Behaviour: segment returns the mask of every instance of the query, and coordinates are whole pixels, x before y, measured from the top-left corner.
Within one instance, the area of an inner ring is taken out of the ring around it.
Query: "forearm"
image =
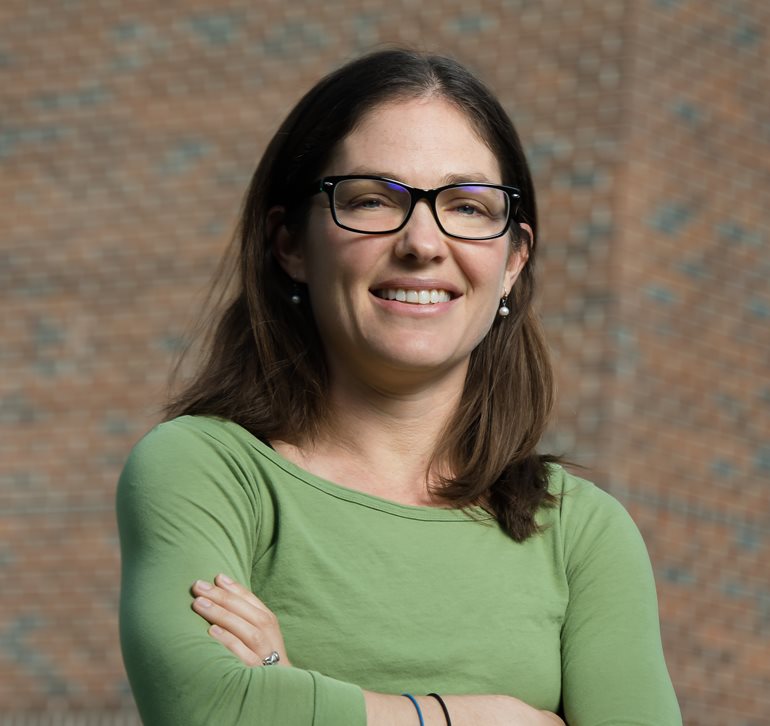
[[[198,579],[193,585],[192,593],[197,596],[193,602],[193,609],[217,628],[208,630],[210,634],[224,645],[246,665],[262,670],[260,653],[268,653],[272,648],[280,655],[278,671],[292,671],[284,645],[277,618],[257,596],[241,585],[220,573],[212,584]],[[465,695],[461,696],[444,696],[453,726],[542,726],[565,725],[555,714],[540,711],[513,697],[500,695]],[[402,695],[385,694],[368,691],[361,691],[357,689],[359,697],[363,695],[363,711],[359,717],[368,726],[417,726],[421,721],[413,702]],[[444,726],[447,720],[438,700],[430,696],[415,696],[424,726]]]
[[[553,713],[538,710],[513,697],[498,695],[468,695],[446,696],[442,695],[452,719],[452,726],[477,726],[482,723],[486,726],[546,726],[563,725],[563,721]],[[416,710],[410,700],[402,696],[381,694],[364,690],[367,718],[367,726],[416,726],[419,722]],[[444,726],[446,720],[439,704],[432,696],[416,696],[422,713],[425,726]]]

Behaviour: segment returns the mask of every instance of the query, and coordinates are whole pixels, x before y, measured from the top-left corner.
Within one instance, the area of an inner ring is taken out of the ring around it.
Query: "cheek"
[[[507,249],[498,245],[495,249],[478,250],[479,254],[468,256],[465,265],[466,274],[476,289],[483,291],[484,295],[496,299],[502,295],[507,275],[508,264],[512,259]]]
[[[340,267],[338,261],[339,251],[333,234],[336,228],[331,220],[327,220],[328,210],[316,210],[316,214],[312,216],[306,230],[303,242],[305,268],[308,286],[312,288],[321,285],[327,284],[337,276],[336,272]],[[317,213],[320,211],[327,212],[323,216]]]
[[[359,288],[367,289],[368,282],[382,255],[386,254],[377,238],[360,235],[344,230],[336,226],[328,214],[328,210],[323,210],[329,218],[316,226],[309,232],[315,236],[307,238],[306,251],[306,261],[309,280],[313,280],[313,284],[343,286],[350,292]]]
[[[322,245],[314,244],[307,258],[308,271],[307,282],[311,303],[317,316],[321,316],[330,321],[339,321],[354,314],[365,306],[371,279],[372,260],[358,240],[350,241],[331,240],[327,238]]]

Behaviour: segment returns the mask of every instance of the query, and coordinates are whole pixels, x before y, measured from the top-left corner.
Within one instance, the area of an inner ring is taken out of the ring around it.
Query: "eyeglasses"
[[[422,199],[427,199],[438,226],[443,233],[454,238],[470,240],[487,240],[502,236],[508,230],[512,216],[517,212],[521,196],[520,191],[515,187],[485,183],[471,182],[452,184],[429,190],[415,188],[388,178],[364,175],[324,177],[314,184],[310,195],[325,192],[328,196],[333,220],[341,228],[363,234],[386,234],[400,231],[408,222],[417,203]]]

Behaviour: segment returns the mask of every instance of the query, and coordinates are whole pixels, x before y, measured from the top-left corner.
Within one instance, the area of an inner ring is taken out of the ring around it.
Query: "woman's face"
[[[510,234],[487,241],[463,241],[442,234],[425,199],[418,203],[406,227],[397,233],[375,235],[355,233],[338,227],[332,219],[326,194],[314,196],[302,239],[292,239],[285,230],[280,234],[275,251],[291,278],[307,284],[311,305],[334,381],[350,374],[366,383],[385,388],[424,381],[453,371],[464,379],[469,356],[493,324],[501,295],[509,290],[526,261],[526,250],[512,252]],[[430,189],[458,181],[502,182],[499,164],[462,112],[441,98],[418,98],[386,103],[367,114],[360,123],[341,143],[323,175],[371,174],[388,177],[415,187]],[[408,300],[388,300],[389,290],[404,290]],[[432,303],[419,304],[419,292],[434,291]]]

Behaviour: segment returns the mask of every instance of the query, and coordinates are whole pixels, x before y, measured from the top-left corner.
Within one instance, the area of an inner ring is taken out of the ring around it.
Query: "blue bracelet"
[[[419,721],[420,726],[424,726],[424,721],[422,713],[419,705],[415,698],[411,694],[403,693],[402,696],[406,697],[412,702],[416,709],[418,715]]]

